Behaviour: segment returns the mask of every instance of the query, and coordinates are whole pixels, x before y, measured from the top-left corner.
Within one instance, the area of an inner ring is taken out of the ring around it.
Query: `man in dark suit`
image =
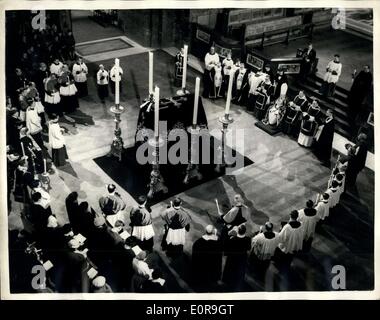
[[[312,67],[315,62],[316,58],[316,52],[314,48],[313,50],[313,46],[311,42],[305,50],[304,48],[302,57],[303,59],[301,66],[300,74],[300,78],[301,80],[305,80],[309,75],[312,70]]]

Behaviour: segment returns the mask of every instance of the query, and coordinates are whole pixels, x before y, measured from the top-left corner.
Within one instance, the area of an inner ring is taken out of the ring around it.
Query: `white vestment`
[[[274,232],[275,236],[274,238],[270,239],[266,238],[264,234],[265,233],[260,233],[253,237],[252,242],[252,250],[257,257],[261,260],[268,260],[272,258],[279,243],[280,238],[279,237],[278,233]]]
[[[205,57],[205,65],[206,69],[210,71],[215,65],[220,62],[219,55],[216,53],[215,52],[212,56],[210,53],[207,53]]]
[[[326,69],[328,69],[324,76],[324,81],[326,81],[329,83],[337,83],[341,74],[342,69],[342,65],[339,61],[339,63],[333,62],[335,61],[330,61],[327,66]],[[333,73],[333,72],[337,73],[335,76]]]
[[[317,210],[317,214],[319,218],[319,219],[324,220],[325,218],[329,216],[329,201],[327,200],[323,200],[319,201],[315,208]]]
[[[225,75],[229,75],[234,72],[235,68],[234,67],[234,63],[232,59],[229,59],[225,58],[222,63],[223,67],[223,71]]]
[[[279,248],[285,253],[295,253],[301,250],[303,246],[303,242],[304,236],[302,223],[300,224],[302,225],[297,228],[293,228],[288,222],[282,229],[279,235],[280,239]]]
[[[309,238],[313,238],[315,233],[315,229],[318,221],[319,219],[318,212],[318,210],[316,215],[312,216],[307,216],[304,211],[304,209],[302,209],[297,212],[299,212],[299,216],[298,220],[302,223],[304,236],[304,240],[308,240]]]
[[[58,123],[50,123],[49,126],[49,143],[53,149],[58,149],[62,148],[65,144],[65,140],[60,127]]]
[[[81,64],[75,63],[73,66],[72,73],[74,77],[75,82],[83,82],[87,81],[87,77],[88,69],[85,63],[82,62]],[[76,73],[79,72],[78,74]]]

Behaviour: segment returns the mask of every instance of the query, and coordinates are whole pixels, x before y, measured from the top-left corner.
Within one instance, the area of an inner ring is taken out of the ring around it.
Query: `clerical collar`
[[[173,208],[177,210],[178,210],[182,207],[178,206],[174,206]]]
[[[245,234],[243,235],[237,234],[237,237],[240,238],[245,238]]]

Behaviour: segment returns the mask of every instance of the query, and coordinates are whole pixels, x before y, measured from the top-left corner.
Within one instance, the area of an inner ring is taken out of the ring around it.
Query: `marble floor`
[[[299,146],[296,141],[282,135],[271,136],[254,126],[256,119],[241,106],[231,105],[231,116],[235,119],[230,129],[244,129],[243,153],[255,163],[243,169],[208,182],[179,194],[183,201],[183,206],[192,215],[192,224],[184,250],[186,255],[183,260],[172,260],[166,257],[159,246],[163,231],[163,224],[159,216],[171,199],[156,204],[153,208],[154,227],[156,234],[155,248],[184,293],[194,291],[189,280],[189,260],[193,241],[201,236],[207,224],[216,222],[217,214],[214,201],[216,197],[222,205],[229,206],[234,194],[241,193],[249,210],[248,233],[253,234],[264,223],[269,220],[279,229],[281,221],[286,221],[291,210],[303,208],[307,199],[315,199],[317,193],[325,190],[330,170],[320,165],[311,151]],[[374,218],[374,172],[366,168],[359,175],[356,190],[343,196],[339,208],[324,225],[319,228],[310,253],[293,260],[291,280],[273,268],[273,286],[265,287],[257,282],[253,273],[248,272],[246,278],[246,291],[277,290],[331,290],[331,266],[339,264],[347,268],[347,288],[353,290],[367,290],[373,288]],[[108,100],[105,108],[97,98],[94,75],[98,63],[111,64],[111,60],[89,63],[90,75],[88,82],[89,96],[80,100],[80,111],[73,115],[77,125],[60,123],[68,129],[66,140],[70,160],[67,165],[50,175],[51,183],[52,208],[61,224],[68,221],[64,203],[66,196],[72,191],[78,191],[80,201],[86,200],[95,210],[99,210],[98,200],[106,191],[105,185],[114,182],[92,160],[107,153],[113,137],[114,120],[109,110],[113,100]],[[122,137],[126,146],[133,145],[140,102],[147,96],[148,55],[144,53],[120,57],[121,66],[125,68],[121,103],[126,109],[121,118]],[[160,88],[162,97],[174,95],[177,89],[173,85],[173,58],[162,51],[155,51],[154,81]],[[218,120],[224,113],[224,101],[203,99],[210,130],[220,139],[220,124]],[[20,216],[21,206],[14,202],[9,218],[9,229],[19,229],[23,227]],[[136,204],[133,198],[119,186],[118,191],[127,203],[127,211]],[[198,73],[190,68],[188,78],[189,90],[193,90],[193,84]]]

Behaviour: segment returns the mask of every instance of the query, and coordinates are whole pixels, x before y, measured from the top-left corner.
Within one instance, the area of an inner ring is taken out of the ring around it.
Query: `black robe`
[[[335,123],[334,118],[327,122],[325,119],[323,130],[322,128],[322,130],[321,134],[318,140],[315,141],[315,154],[319,160],[328,163],[330,162],[332,147],[334,135],[334,131]]]
[[[361,105],[369,93],[371,89],[373,78],[372,73],[370,72],[361,71],[355,78],[351,87],[348,100],[351,111],[355,117],[358,113]]]
[[[223,274],[223,280],[232,291],[241,291],[243,288],[244,281],[247,264],[247,254],[251,247],[251,239],[246,236],[242,238],[238,237],[234,237],[226,242],[225,253],[227,257],[226,263]]]
[[[69,196],[66,197],[65,201],[67,214],[70,222],[70,224],[74,233],[78,233],[79,231],[80,226],[79,217],[79,206],[78,202],[74,202],[71,198],[71,197],[70,193]]]
[[[241,69],[237,69],[234,75],[233,87],[232,92],[232,97],[235,103],[242,105],[244,105],[246,102],[248,98],[249,87],[248,80],[248,76],[249,72],[246,68],[246,71],[243,77],[242,82],[240,89],[237,89],[237,80]]]
[[[312,70],[311,69],[316,59],[316,51],[313,49],[312,48],[308,54],[308,48],[305,48],[303,52],[303,60],[301,64],[300,76],[304,79],[309,75]]]
[[[192,248],[192,273],[194,278],[194,282],[202,285],[206,285],[205,289],[207,289],[209,284],[217,282],[221,278],[222,260],[222,251],[221,242],[218,240],[207,240],[202,237],[195,241]]]

